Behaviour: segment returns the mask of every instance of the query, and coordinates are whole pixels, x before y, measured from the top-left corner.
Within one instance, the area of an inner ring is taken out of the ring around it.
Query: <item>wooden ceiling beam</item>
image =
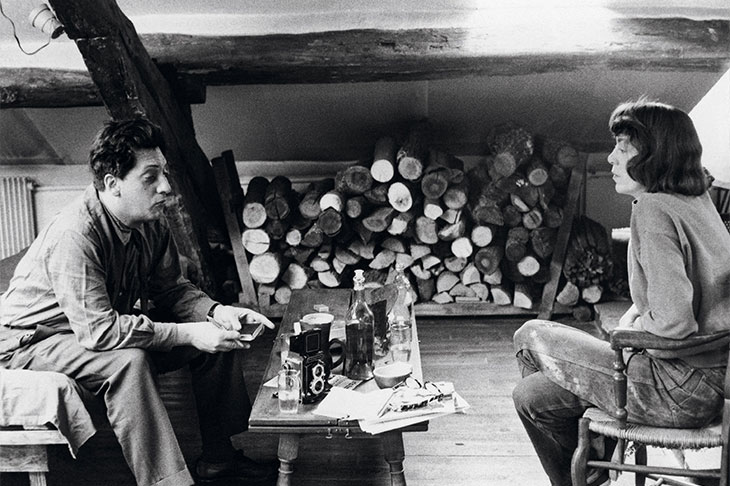
[[[581,35],[555,26],[544,35],[502,28],[497,31],[494,26],[389,30],[371,29],[229,37],[197,36],[178,34],[147,34],[138,36],[154,63],[165,70],[172,70],[184,87],[178,95],[193,104],[205,101],[205,85],[224,85],[436,80],[469,76],[511,76],[584,70],[615,70],[669,72],[723,72],[730,67],[730,20],[694,20],[683,18],[631,18],[617,17]],[[0,101],[3,107],[83,106],[100,102],[93,81],[80,73],[61,70],[0,69]],[[88,38],[102,38],[115,35],[101,20],[102,6],[88,14],[87,23],[95,30],[84,35]],[[71,19],[67,32],[73,38],[81,37]]]
[[[211,196],[217,193],[210,163],[196,141],[189,105],[180,102],[167,80],[149,56],[130,21],[119,9],[114,0],[50,0],[51,5],[64,26],[69,38],[75,41],[95,85],[111,117],[115,119],[127,118],[142,114],[161,127],[166,146],[164,152],[170,168],[171,181],[178,203],[168,219],[175,234],[176,243],[190,264],[192,278],[203,288],[210,291],[215,289],[215,280],[212,274],[212,259],[208,242],[208,230],[213,229],[225,235],[219,199]]]

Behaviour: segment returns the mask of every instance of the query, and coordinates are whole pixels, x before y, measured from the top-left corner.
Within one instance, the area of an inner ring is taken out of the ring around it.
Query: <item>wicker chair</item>
[[[666,350],[680,353],[691,346],[695,351],[726,346],[730,343],[730,331],[710,336],[702,336],[680,341],[665,339],[643,332],[625,329],[617,329],[610,332],[610,344],[615,353],[614,367],[615,371],[614,393],[616,397],[617,413],[614,417],[596,408],[589,408],[580,420],[578,445],[572,460],[572,480],[574,486],[586,486],[586,473],[589,468],[598,468],[635,473],[635,485],[644,485],[646,478],[661,479],[660,484],[679,485],[695,484],[680,480],[676,477],[688,477],[714,481],[708,484],[730,485],[728,474],[730,430],[730,365],[726,373],[724,390],[725,400],[722,415],[716,422],[707,427],[696,429],[681,429],[657,427],[626,423],[627,381],[623,352],[625,348],[659,350]],[[669,449],[701,449],[713,447],[721,447],[721,462],[719,469],[690,469],[647,465],[647,446]],[[597,460],[589,459],[592,434],[619,441],[613,459]],[[625,447],[629,442],[633,443],[635,451],[635,464],[627,464],[623,462]]]

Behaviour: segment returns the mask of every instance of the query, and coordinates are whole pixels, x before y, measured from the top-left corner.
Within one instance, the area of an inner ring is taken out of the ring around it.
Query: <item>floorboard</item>
[[[404,434],[406,478],[410,486],[513,486],[517,484],[540,486],[549,484],[513,408],[511,391],[519,376],[512,348],[512,335],[524,319],[512,317],[502,318],[491,316],[487,318],[444,318],[419,320],[419,333],[424,379],[450,381],[471,406],[467,413],[431,420],[429,431]],[[378,440],[306,437],[302,440],[293,480],[296,486],[384,486],[390,484],[387,465],[382,458],[382,448]],[[51,486],[133,486],[134,482],[111,432],[103,430],[82,450],[77,460],[72,460],[63,446],[54,450],[49,481]],[[199,438],[193,405],[185,372],[178,372],[161,380],[161,391],[187,459],[192,464],[199,452]],[[268,331],[248,353],[246,377],[252,397],[260,383],[274,334]],[[272,435],[247,433],[235,438],[235,444],[255,459],[272,459],[276,456],[277,438]],[[4,475],[2,486],[19,484],[18,478]],[[594,331],[592,324],[570,322],[589,331]],[[634,483],[625,476],[616,484],[622,486]]]

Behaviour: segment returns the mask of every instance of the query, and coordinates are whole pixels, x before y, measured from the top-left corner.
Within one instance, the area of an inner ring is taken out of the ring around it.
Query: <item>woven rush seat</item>
[[[703,428],[687,429],[660,427],[628,423],[622,429],[612,416],[596,407],[587,409],[583,417],[590,419],[589,430],[597,434],[618,439],[623,439],[633,442],[639,442],[647,445],[660,444],[664,447],[676,449],[700,449],[722,446],[722,424],[720,420]]]

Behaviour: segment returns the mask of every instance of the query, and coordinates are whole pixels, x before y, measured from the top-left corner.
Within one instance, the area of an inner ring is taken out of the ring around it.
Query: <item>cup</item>
[[[410,324],[400,319],[392,323],[390,327],[390,335],[389,339],[391,356],[393,361],[402,362],[409,362],[410,360],[412,339],[412,330]]]
[[[281,413],[294,414],[298,412],[301,386],[299,370],[291,368],[283,368],[279,371],[278,378],[278,397],[279,409]]]
[[[277,340],[280,357],[282,367],[286,363],[289,353],[289,345],[291,333],[283,333],[278,336]]]

